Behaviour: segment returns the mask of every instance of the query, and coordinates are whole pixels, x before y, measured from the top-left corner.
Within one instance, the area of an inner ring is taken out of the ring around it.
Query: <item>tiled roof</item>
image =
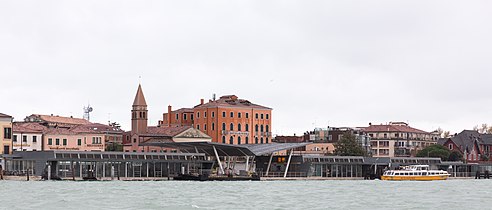
[[[425,131],[424,131],[404,125],[371,125],[368,127],[362,129],[366,132],[398,132],[417,133],[425,134],[430,133]]]
[[[13,132],[18,133],[42,133],[47,129],[46,127],[39,124],[40,123],[26,122],[14,122],[13,125]]]
[[[210,101],[208,103],[196,105],[195,108],[206,108],[225,107],[246,108],[263,109],[267,109],[271,110],[271,108],[251,103],[251,102],[247,100],[241,99],[234,95],[227,95],[219,98],[218,100]]]
[[[147,106],[145,98],[140,84],[139,84],[135,98],[133,104],[133,106]]]
[[[114,133],[123,133],[123,131],[121,129],[117,128],[107,125],[96,123],[91,123],[93,124],[81,125],[77,126],[72,128],[71,130],[74,132],[79,133],[105,133],[109,132]]]
[[[11,116],[1,113],[0,114],[0,118],[13,118]]]
[[[67,117],[56,116],[48,115],[44,115],[34,114],[30,116],[33,116],[38,118],[42,121],[44,121],[52,123],[60,123],[67,124],[80,125],[89,124],[91,123],[87,120],[79,118]]]
[[[164,136],[173,137],[191,128],[190,126],[171,127],[161,127],[149,126],[146,134],[143,134],[143,136]]]
[[[179,109],[172,112],[193,112],[195,111],[191,108],[183,108]]]

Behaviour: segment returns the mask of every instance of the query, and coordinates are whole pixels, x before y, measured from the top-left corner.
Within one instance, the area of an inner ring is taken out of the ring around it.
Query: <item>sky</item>
[[[131,107],[139,82],[143,89],[149,109],[149,125],[156,125],[170,104],[173,108],[192,107],[198,104],[201,98],[208,100],[214,93],[218,96],[232,94],[255,103],[273,108],[272,117],[272,131],[278,135],[301,134],[316,127],[339,126],[357,127],[399,121],[407,122],[413,127],[428,131],[440,128],[456,133],[482,123],[492,124],[492,98],[489,94],[492,62],[492,1],[365,1],[290,0],[270,1],[186,1],[111,0],[103,1],[36,1],[12,0],[0,2],[0,113],[10,114],[18,121],[31,114],[48,114],[83,117],[83,106],[92,105],[91,121],[100,123],[119,122],[126,131],[130,129]]]

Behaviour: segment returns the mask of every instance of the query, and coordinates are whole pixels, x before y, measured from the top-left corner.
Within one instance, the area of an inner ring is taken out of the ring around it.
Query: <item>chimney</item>
[[[170,104],[168,107],[168,127],[171,127],[171,123],[172,115],[171,117],[172,113],[172,107]]]
[[[200,105],[203,105],[204,103],[204,99],[200,99]]]

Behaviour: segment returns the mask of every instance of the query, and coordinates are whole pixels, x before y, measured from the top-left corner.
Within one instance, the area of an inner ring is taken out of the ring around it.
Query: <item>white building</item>
[[[43,139],[43,127],[36,123],[15,122],[13,125],[13,134],[12,138],[13,146],[13,151],[42,151]]]

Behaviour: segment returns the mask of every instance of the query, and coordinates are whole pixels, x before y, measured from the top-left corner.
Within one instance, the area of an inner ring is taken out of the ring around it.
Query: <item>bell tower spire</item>
[[[138,134],[142,134],[147,132],[148,114],[147,106],[145,98],[140,84],[139,84],[135,98],[132,107],[132,133]]]

